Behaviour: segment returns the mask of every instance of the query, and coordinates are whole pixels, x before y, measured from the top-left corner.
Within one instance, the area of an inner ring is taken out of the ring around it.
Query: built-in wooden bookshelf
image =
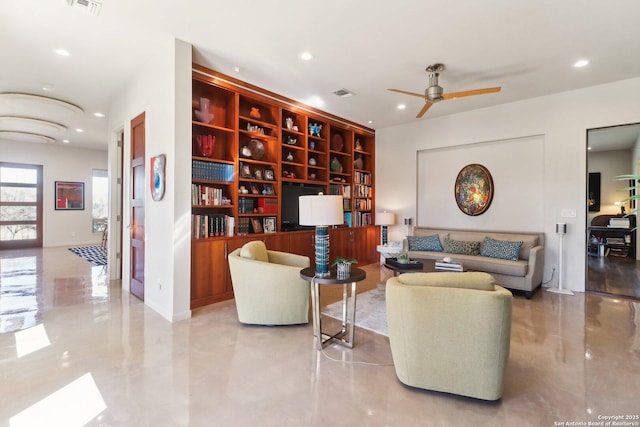
[[[226,257],[230,251],[250,240],[258,238],[265,241],[270,249],[306,254],[313,260],[313,238],[310,232],[282,232],[281,185],[311,185],[322,188],[326,193],[344,195],[345,225],[354,228],[350,232],[336,230],[332,233],[349,233],[345,241],[359,241],[357,245],[345,245],[340,256],[349,256],[357,246],[360,264],[377,261],[375,231],[354,229],[373,223],[375,175],[375,134],[373,130],[299,103],[233,78],[194,64],[192,83],[192,299],[192,308],[233,297]]]

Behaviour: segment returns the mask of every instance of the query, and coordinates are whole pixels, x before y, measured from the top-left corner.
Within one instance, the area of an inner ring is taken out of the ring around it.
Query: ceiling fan
[[[438,85],[438,74],[444,70],[444,64],[436,63],[427,67],[426,70],[429,74],[429,87],[426,89],[424,94],[413,93],[397,89],[387,89],[390,91],[422,98],[425,100],[425,104],[415,118],[421,118],[433,104],[440,101],[462,97],[498,92],[501,90],[501,87],[495,87],[448,93],[443,93],[443,88]]]

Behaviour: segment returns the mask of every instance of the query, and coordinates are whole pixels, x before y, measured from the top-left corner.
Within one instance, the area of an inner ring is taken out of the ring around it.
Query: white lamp
[[[555,287],[547,288],[548,293],[549,292],[568,295],[573,295],[575,294],[571,291],[563,288],[563,238],[567,231],[567,224],[563,223],[556,223],[556,232],[560,237],[559,243],[558,266],[558,286],[556,289]]]
[[[316,275],[319,277],[325,277],[329,276],[329,241],[328,226],[333,225],[343,224],[343,197],[339,195],[324,195],[322,193],[315,195],[299,196],[299,219],[300,225],[310,225],[315,226],[315,263]]]
[[[381,226],[381,245],[387,245],[388,241],[388,231],[387,226],[395,224],[395,214],[384,211],[384,212],[376,214],[375,219],[375,224]]]

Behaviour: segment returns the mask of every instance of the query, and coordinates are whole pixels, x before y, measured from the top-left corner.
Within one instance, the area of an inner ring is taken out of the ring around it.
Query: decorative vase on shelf
[[[286,158],[288,162],[289,161],[293,161],[294,157],[291,152],[289,152]]]
[[[343,167],[339,160],[335,157],[331,160],[330,167],[331,171],[336,172],[341,172],[343,171]]]

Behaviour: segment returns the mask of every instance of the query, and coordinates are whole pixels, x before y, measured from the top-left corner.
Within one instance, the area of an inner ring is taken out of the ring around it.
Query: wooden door
[[[310,258],[310,265],[315,267],[315,252],[314,241],[315,231],[297,231],[293,232],[287,233],[289,238],[289,248],[288,252],[306,256]]]
[[[215,240],[197,239],[192,241],[191,268],[191,309],[227,299],[232,298],[231,287],[228,283],[227,246],[227,240]]]
[[[131,192],[130,196],[131,208],[131,253],[130,280],[130,292],[144,302],[145,226],[145,117],[144,112],[131,121]]]

